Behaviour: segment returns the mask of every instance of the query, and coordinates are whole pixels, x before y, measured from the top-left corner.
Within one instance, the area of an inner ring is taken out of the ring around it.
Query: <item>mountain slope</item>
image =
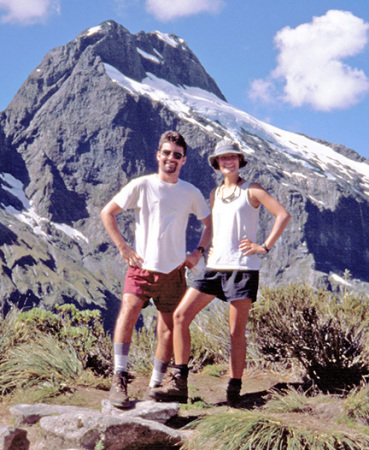
[[[344,282],[342,277],[346,269],[350,270],[355,288],[365,289],[369,280],[369,250],[367,224],[369,220],[369,164],[352,150],[281,130],[257,120],[227,103],[220,90],[182,39],[158,32],[131,34],[121,25],[109,21],[85,31],[64,46],[51,50],[30,75],[0,118],[0,214],[0,258],[3,272],[0,293],[3,308],[27,293],[33,304],[39,303],[50,305],[58,301],[73,301],[85,307],[97,303],[110,324],[119,305],[119,293],[125,268],[102,226],[99,216],[101,207],[132,177],[156,171],[155,151],[161,132],[174,128],[184,135],[189,145],[188,160],[181,176],[198,186],[207,198],[218,177],[207,164],[207,157],[218,139],[226,136],[238,141],[247,154],[249,163],[243,171],[244,176],[261,183],[287,207],[293,218],[282,238],[263,261],[262,284],[298,281],[335,288]],[[128,212],[120,216],[120,226],[127,239],[132,240],[132,214]],[[270,215],[262,210],[259,240],[263,240],[272,222]],[[191,220],[188,241],[189,251],[196,245],[199,231],[197,224]],[[84,288],[63,271],[63,265],[77,275]],[[17,277],[16,268],[21,266],[25,277]],[[39,283],[38,287],[29,281],[31,273]],[[42,261],[51,261],[50,254],[53,258],[46,271]],[[87,279],[93,289],[87,289],[83,282]]]

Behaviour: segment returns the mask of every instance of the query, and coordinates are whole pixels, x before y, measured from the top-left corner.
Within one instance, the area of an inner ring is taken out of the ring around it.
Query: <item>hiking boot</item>
[[[143,400],[146,401],[151,401],[153,400],[152,395],[155,395],[151,393],[154,392],[158,389],[156,388],[162,388],[162,384],[158,383],[154,383],[156,384],[153,387],[152,385],[147,388],[144,395],[143,396]]]
[[[127,384],[131,381],[132,377],[126,372],[119,372],[113,375],[112,384],[109,395],[109,402],[114,406],[120,408],[130,408],[130,403],[127,391]]]
[[[181,378],[179,369],[173,369],[173,371],[169,374],[170,378],[165,384],[164,386],[160,386],[156,388],[153,388],[149,391],[148,396],[152,400],[160,402],[172,402],[187,403],[188,393],[187,378]]]
[[[235,407],[239,404],[241,399],[240,396],[241,386],[236,386],[228,385],[226,393],[227,397],[227,405],[231,407]]]

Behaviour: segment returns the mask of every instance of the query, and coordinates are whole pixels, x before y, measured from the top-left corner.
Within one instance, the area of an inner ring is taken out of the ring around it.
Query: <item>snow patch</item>
[[[92,27],[87,30],[86,35],[86,36],[90,36],[99,32],[102,28],[100,25],[98,26]]]
[[[42,230],[42,224],[49,223],[59,230],[73,239],[81,239],[88,243],[88,239],[79,231],[65,224],[58,224],[51,221],[38,215],[32,204],[25,195],[22,182],[11,175],[7,173],[2,173],[0,177],[3,181],[2,188],[9,192],[21,202],[24,210],[20,211],[11,206],[6,206],[4,209],[10,214],[16,217],[20,221],[30,226],[35,234],[40,235],[46,238],[49,236]]]
[[[158,37],[158,38],[165,42],[169,45],[175,48],[179,46],[179,44],[185,42],[181,39],[179,39],[179,42],[178,42],[170,36],[168,34],[160,32],[161,31],[156,31],[154,32]]]
[[[330,273],[330,276],[337,282],[343,284],[347,286],[351,286],[353,285],[345,280],[345,279],[338,275],[333,273]]]
[[[73,239],[78,239],[83,240],[87,243],[89,242],[87,237],[85,236],[79,231],[65,224],[53,223],[54,226],[59,230]]]
[[[297,172],[292,172],[292,174],[290,174],[298,178],[302,178],[306,179],[309,178],[305,175],[301,173]]]
[[[147,59],[158,64],[160,64],[160,60],[156,57],[148,53],[147,53],[139,48],[137,48],[137,52],[143,57],[146,59]]]
[[[158,52],[155,48],[153,49],[154,51],[160,59],[163,59],[163,57],[160,53],[159,50]]]
[[[308,199],[309,197],[311,201],[312,200],[315,204],[316,203],[320,204],[324,206],[325,204],[325,203],[317,199],[310,195],[308,195]]]

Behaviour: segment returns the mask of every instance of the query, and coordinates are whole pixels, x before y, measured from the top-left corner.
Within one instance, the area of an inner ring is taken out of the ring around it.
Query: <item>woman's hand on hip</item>
[[[263,255],[266,254],[266,250],[260,245],[249,240],[249,239],[245,238],[240,241],[239,248],[244,256],[247,256],[255,254]]]

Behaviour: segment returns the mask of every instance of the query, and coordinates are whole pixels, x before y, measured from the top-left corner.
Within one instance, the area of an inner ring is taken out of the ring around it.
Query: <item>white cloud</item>
[[[273,83],[269,80],[259,79],[255,79],[257,80],[252,81],[249,96],[252,100],[261,100],[266,103],[272,102],[273,97],[272,93],[274,89]]]
[[[368,34],[369,24],[349,12],[334,10],[330,10],[324,16],[314,17],[311,23],[302,24],[294,29],[286,26],[275,35],[275,43],[279,51],[276,69],[264,80],[255,80],[251,86],[250,97],[255,99],[270,100],[272,88],[280,90],[279,98],[296,107],[309,105],[318,110],[323,111],[347,108],[359,102],[369,90],[369,79],[363,71],[352,67],[342,62],[345,58],[357,55],[363,51],[368,42]]]
[[[146,0],[146,10],[157,19],[163,21],[168,21],[182,17],[185,17],[205,12],[212,13],[216,13],[220,11],[223,4],[223,0]]]
[[[32,24],[44,21],[51,13],[60,13],[60,0],[0,0],[0,11],[6,12],[1,17],[1,22],[6,23],[13,23]]]

